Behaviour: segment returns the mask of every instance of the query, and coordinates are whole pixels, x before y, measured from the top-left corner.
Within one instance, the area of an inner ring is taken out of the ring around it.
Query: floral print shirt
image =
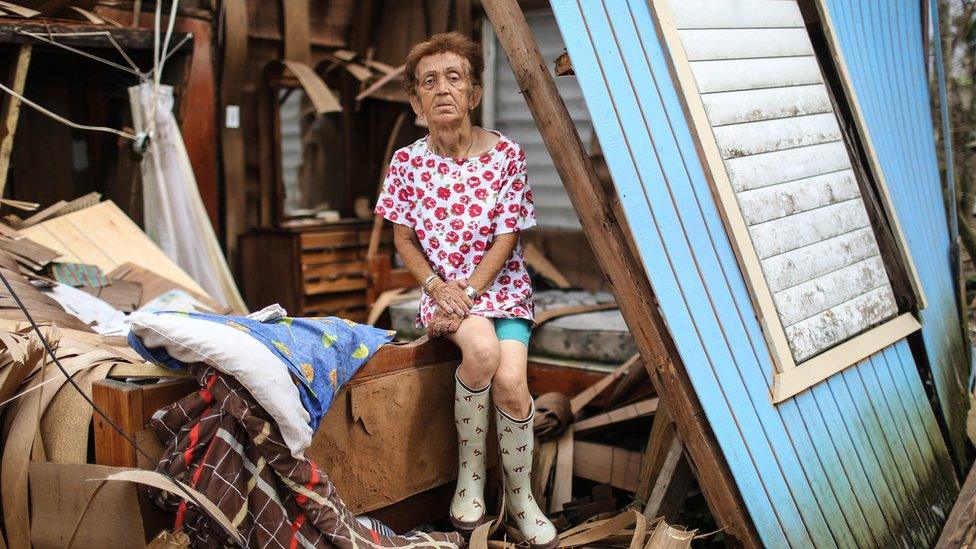
[[[525,230],[536,225],[532,193],[527,183],[524,153],[518,144],[499,134],[499,141],[491,150],[480,156],[464,158],[448,158],[437,155],[428,147],[428,137],[395,151],[374,213],[386,219],[415,229],[432,269],[446,281],[470,277],[498,235]],[[524,318],[533,322],[532,288],[519,243],[489,288],[474,301],[471,313],[488,318]],[[437,305],[429,295],[423,294],[416,323],[417,327],[427,327]]]

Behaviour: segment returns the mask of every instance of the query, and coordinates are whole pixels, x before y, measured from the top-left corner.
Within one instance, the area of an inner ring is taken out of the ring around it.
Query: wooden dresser
[[[367,316],[366,288],[366,257],[372,223],[353,221],[312,227],[255,229],[240,237],[239,246],[242,269],[241,285],[247,305],[253,310],[278,302],[293,316],[337,316],[364,323]],[[380,251],[390,252],[393,232],[386,227],[382,236]]]

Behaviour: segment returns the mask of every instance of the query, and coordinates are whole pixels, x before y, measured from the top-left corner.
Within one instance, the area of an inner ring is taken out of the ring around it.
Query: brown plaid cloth
[[[458,533],[417,533],[407,536],[385,537],[359,523],[342,502],[329,478],[309,459],[293,459],[277,428],[266,412],[236,380],[201,363],[189,367],[202,386],[200,390],[157,412],[150,423],[166,449],[160,461],[160,467],[204,494],[219,507],[252,548],[344,547],[461,548],[465,543]],[[195,548],[231,545],[226,533],[205,514],[165,491],[150,489],[151,496],[160,505],[177,513],[174,530],[182,528],[190,537]]]

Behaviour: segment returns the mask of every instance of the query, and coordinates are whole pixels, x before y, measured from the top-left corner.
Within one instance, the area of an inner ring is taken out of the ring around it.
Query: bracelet
[[[427,287],[431,281],[439,277],[436,273],[432,273],[427,277],[426,277],[422,284],[422,287],[425,293],[427,292]]]
[[[476,289],[470,285],[465,288],[465,292],[470,299],[474,300],[478,297],[478,293]]]

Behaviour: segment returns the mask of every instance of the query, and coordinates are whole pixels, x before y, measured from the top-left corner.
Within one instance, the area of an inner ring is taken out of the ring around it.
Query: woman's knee
[[[492,380],[492,398],[494,403],[508,413],[523,417],[528,414],[530,397],[528,393],[527,382],[524,371],[520,368],[506,368],[502,367],[497,370]]]
[[[497,339],[486,337],[480,340],[469,343],[462,351],[462,369],[470,380],[481,386],[491,380],[499,365],[500,355]]]

